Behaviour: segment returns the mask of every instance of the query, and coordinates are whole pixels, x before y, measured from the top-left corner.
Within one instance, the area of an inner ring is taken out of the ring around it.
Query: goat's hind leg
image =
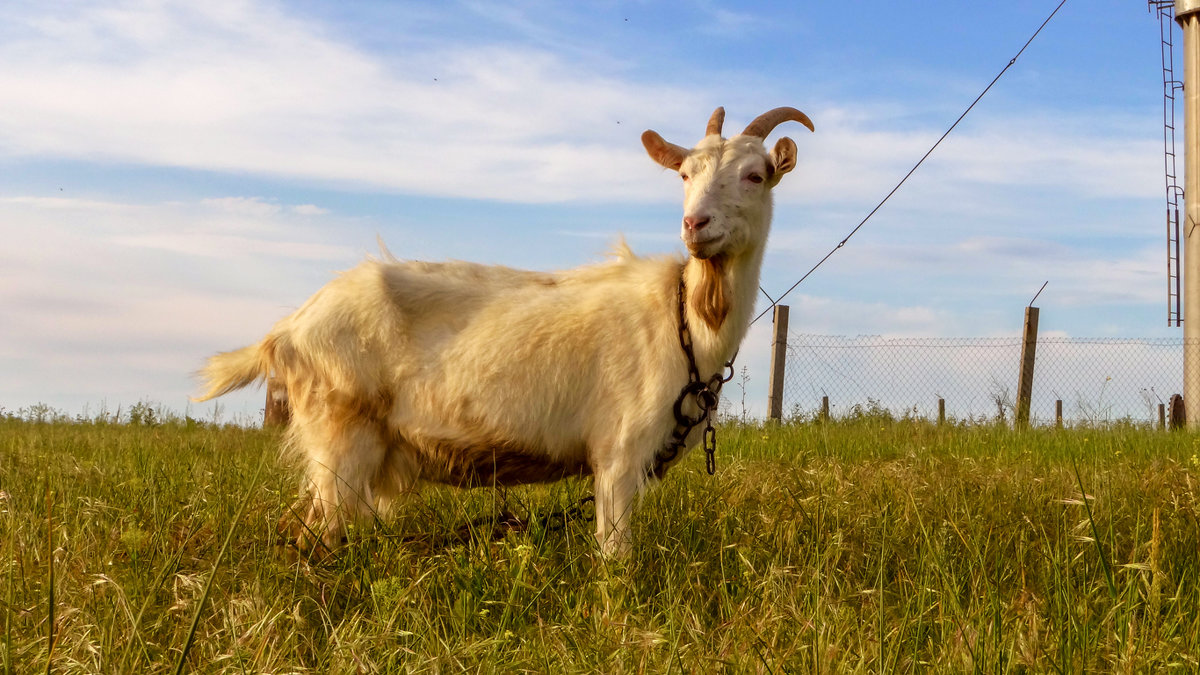
[[[303,453],[307,463],[306,476],[309,503],[297,536],[297,545],[301,550],[318,552],[331,551],[344,541],[350,524],[369,522],[375,515],[374,483],[386,456],[386,447],[376,425],[356,422],[339,423],[326,419],[305,420],[298,419],[293,422],[293,441]]]

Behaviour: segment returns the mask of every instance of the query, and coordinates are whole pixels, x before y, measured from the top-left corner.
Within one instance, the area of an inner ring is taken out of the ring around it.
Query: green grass
[[[635,552],[628,561],[606,562],[597,555],[589,524],[576,522],[559,531],[535,526],[492,542],[486,522],[464,541],[455,530],[496,510],[490,491],[429,490],[319,566],[293,561],[278,544],[274,526],[296,494],[297,472],[277,461],[275,432],[193,423],[118,424],[14,419],[0,417],[0,673],[140,672],[339,673],[412,671],[877,673],[882,672],[1196,672],[1200,659],[1200,436],[1130,428],[1014,431],[995,426],[938,426],[871,415],[838,422],[722,428],[716,477],[704,474],[702,453],[693,453],[644,499],[635,516]],[[585,482],[509,490],[507,509],[539,512],[571,505],[589,492]]]

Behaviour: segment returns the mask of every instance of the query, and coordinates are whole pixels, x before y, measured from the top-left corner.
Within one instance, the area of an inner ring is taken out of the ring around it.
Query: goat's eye
[[[685,173],[681,173],[680,176],[683,181],[686,182],[689,180],[689,176]]]
[[[746,180],[750,181],[751,183],[758,184],[762,183],[764,179],[760,174],[756,173],[751,173],[746,176]]]

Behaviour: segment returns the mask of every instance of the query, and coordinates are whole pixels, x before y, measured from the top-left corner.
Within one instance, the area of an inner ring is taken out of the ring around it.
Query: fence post
[[[266,399],[263,423],[263,427],[284,426],[290,421],[290,410],[287,393],[284,383],[272,374],[268,379],[266,391]]]
[[[942,426],[945,422],[945,402],[944,398],[940,397],[938,399],[938,424]]]
[[[1158,411],[1158,416],[1159,426],[1158,424],[1160,430],[1166,430],[1166,419],[1165,404],[1159,403],[1157,407]]]
[[[773,337],[771,353],[771,367],[769,379],[768,414],[768,419],[782,422],[783,406],[783,394],[787,349],[787,338],[789,307],[784,305],[775,305],[773,319]]]
[[[1038,327],[1039,307],[1027,306],[1025,312],[1022,349],[1016,407],[1016,426],[1026,428],[1029,424]]]
[[[829,397],[826,395],[822,397],[820,416],[821,421],[828,421],[830,416],[829,411]]]
[[[1063,425],[1063,415],[1062,400],[1058,398],[1055,402],[1055,425],[1057,429],[1062,429]]]

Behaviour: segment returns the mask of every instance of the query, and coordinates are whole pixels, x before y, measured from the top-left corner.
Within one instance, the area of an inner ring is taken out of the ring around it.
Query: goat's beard
[[[692,292],[692,307],[711,330],[718,331],[729,313],[729,302],[724,275],[725,258],[714,253],[707,258],[693,255],[702,263],[700,267],[702,271],[698,285]]]

